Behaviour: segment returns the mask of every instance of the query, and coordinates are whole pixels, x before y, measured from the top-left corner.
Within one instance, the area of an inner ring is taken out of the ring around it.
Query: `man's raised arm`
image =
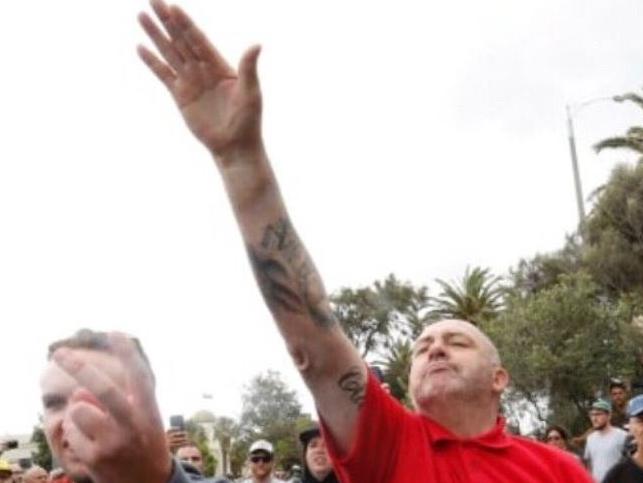
[[[184,12],[175,6],[168,7],[160,0],[152,0],[152,7],[163,28],[158,27],[149,15],[142,13],[138,19],[160,53],[159,57],[144,47],[139,47],[139,55],[172,94],[189,128],[212,154],[223,179],[247,248],[249,258],[262,294],[276,321],[291,354],[313,395],[319,410],[340,449],[347,452],[353,439],[359,408],[364,396],[367,370],[357,351],[344,334],[334,318],[320,277],[291,223],[264,148],[261,133],[261,96],[257,74],[258,47],[251,48],[243,55],[237,72],[229,65]]]

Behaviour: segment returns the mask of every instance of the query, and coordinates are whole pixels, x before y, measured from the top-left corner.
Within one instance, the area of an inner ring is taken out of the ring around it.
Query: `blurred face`
[[[409,385],[415,408],[421,412],[427,411],[433,401],[448,401],[452,399],[465,399],[478,404],[484,399],[498,398],[508,383],[508,375],[500,365],[496,350],[486,336],[475,327],[467,322],[456,320],[446,320],[427,326],[414,345]]]
[[[593,429],[597,430],[601,430],[606,427],[609,420],[610,413],[605,411],[592,409],[594,410],[590,410],[589,414]]]
[[[550,430],[546,437],[546,443],[550,445],[555,446],[561,449],[566,449],[565,441],[560,433],[556,430]]]
[[[613,405],[620,408],[624,406],[627,401],[627,394],[625,390],[621,387],[613,387],[610,391],[610,397]]]
[[[176,453],[176,457],[181,461],[185,461],[191,464],[196,468],[203,474],[204,468],[204,464],[201,452],[197,447],[193,446],[186,446],[178,449]]]
[[[24,475],[24,483],[46,483],[48,478],[47,472],[43,468],[37,467],[28,469]]]
[[[320,435],[311,439],[307,446],[305,457],[307,467],[314,477],[319,480],[323,480],[332,470],[332,464],[328,454],[324,440]]]
[[[628,429],[630,433],[634,438],[637,444],[637,448],[643,448],[643,414],[638,416],[632,417],[629,418],[629,427]]]
[[[23,477],[24,471],[20,465],[16,464],[12,464],[11,466],[13,471],[12,480],[10,480],[14,483],[22,483],[23,481]]]
[[[263,451],[256,451],[250,455],[249,459],[250,465],[250,469],[252,474],[254,478],[260,479],[264,478],[272,473],[273,465],[273,459],[272,455]]]
[[[41,386],[42,400],[44,412],[43,419],[44,432],[53,455],[65,470],[68,476],[78,483],[92,483],[86,467],[80,461],[70,446],[68,436],[79,430],[72,421],[68,411],[69,401],[76,390],[80,388],[79,384],[59,367],[55,362],[51,361],[46,368],[41,378]],[[125,372],[119,361],[108,353],[81,349],[75,349],[74,351],[83,354],[83,358],[89,363],[94,365],[110,377],[118,385],[125,386],[126,381]]]

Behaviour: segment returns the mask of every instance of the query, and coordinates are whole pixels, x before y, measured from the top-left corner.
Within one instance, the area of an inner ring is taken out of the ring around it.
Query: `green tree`
[[[188,419],[186,422],[186,431],[191,442],[192,442],[198,447],[202,454],[204,465],[204,476],[213,476],[216,471],[218,462],[210,449],[207,436],[202,425],[197,422],[193,419]]]
[[[482,326],[495,342],[512,377],[512,386],[509,395],[511,400],[527,402],[531,411],[543,424],[553,418],[578,433],[587,427],[586,410],[600,389],[604,389],[610,376],[631,377],[637,373],[643,340],[642,332],[632,325],[632,310],[629,300],[611,302],[602,295],[600,288],[586,273],[579,273],[561,276],[558,283],[527,298],[514,297],[507,301],[507,310],[494,320],[488,321]]]
[[[432,299],[432,317],[441,319],[450,318],[465,320],[477,325],[496,316],[501,311],[504,289],[500,284],[501,277],[493,276],[489,270],[476,267],[472,270],[467,268],[461,281],[448,283],[440,279],[436,279],[442,290],[440,294]]]
[[[586,242],[583,255],[583,264],[596,281],[612,296],[617,296],[623,292],[643,290],[643,162],[639,162],[635,166],[621,165],[616,166],[607,182],[595,196],[596,200],[585,224]]]
[[[52,470],[52,456],[43,428],[40,426],[35,426],[32,433],[31,442],[36,444],[36,450],[32,455],[34,463],[42,467],[48,471]]]
[[[640,156],[638,161],[643,161],[643,127],[639,126],[629,128],[625,135],[612,137],[602,140],[594,146],[596,151],[599,152],[605,149],[625,149],[633,151]],[[623,95],[614,97],[617,102],[631,102],[637,105],[638,107],[643,108],[643,97],[636,93],[628,93]]]
[[[229,458],[233,440],[239,436],[239,425],[233,418],[225,417],[218,417],[215,422],[214,431],[214,435],[220,445],[222,456],[222,466],[225,472],[230,467],[229,462]]]
[[[412,348],[412,340],[408,338],[404,339],[399,339],[391,346],[384,359],[380,362],[385,368],[385,382],[389,384],[392,395],[405,404],[410,407],[410,399],[408,391],[408,378],[411,364]]]
[[[510,269],[510,285],[507,289],[515,296],[526,297],[557,284],[561,275],[576,273],[582,268],[582,247],[579,236],[568,236],[564,247],[558,251],[546,254],[539,254],[530,259],[521,259],[515,268]]]
[[[334,313],[348,337],[360,351],[363,358],[373,354],[385,354],[399,336],[416,337],[426,322],[429,299],[426,287],[415,288],[412,284],[399,281],[392,273],[384,281],[376,281],[370,286],[356,289],[344,288],[330,297]]]
[[[293,390],[289,389],[277,371],[268,370],[267,372],[255,376],[245,388],[242,397],[242,412],[240,420],[240,441],[234,450],[238,453],[247,454],[247,449],[251,442],[257,439],[265,439],[271,442],[275,448],[275,454],[279,463],[288,467],[301,459],[297,439],[298,434],[297,430],[302,418],[307,418],[308,422],[312,423],[310,417],[302,413],[302,408]]]

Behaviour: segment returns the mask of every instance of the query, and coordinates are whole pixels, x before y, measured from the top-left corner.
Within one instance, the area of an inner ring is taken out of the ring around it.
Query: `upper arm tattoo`
[[[271,310],[281,310],[310,316],[317,325],[327,328],[336,323],[330,307],[321,280],[306,251],[287,218],[283,217],[273,224],[267,225],[258,246],[248,246],[249,257],[263,296]]]
[[[342,375],[338,381],[338,385],[343,391],[347,392],[350,400],[352,402],[358,406],[361,406],[364,400],[366,391],[366,381],[358,367],[352,366],[346,373]]]

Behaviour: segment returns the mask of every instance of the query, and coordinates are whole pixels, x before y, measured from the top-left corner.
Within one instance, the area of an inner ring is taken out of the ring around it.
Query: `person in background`
[[[248,462],[250,469],[251,476],[243,481],[243,483],[284,483],[283,480],[276,478],[273,474],[275,463],[274,452],[274,448],[272,444],[265,440],[257,440],[251,444],[248,453]]]
[[[318,427],[313,427],[300,433],[299,439],[303,447],[303,473],[301,483],[340,483],[333,470],[332,462],[328,453],[325,443]]]
[[[627,409],[629,394],[627,386],[623,380],[614,378],[611,379],[608,387],[612,410],[611,413],[610,422],[612,426],[624,429],[628,422]]]
[[[182,464],[183,468],[192,481],[204,481],[204,461],[202,453],[195,443],[187,442],[184,445],[177,448],[175,455],[178,461]]]
[[[545,443],[556,447],[562,450],[567,451],[573,454],[576,458],[580,459],[581,458],[572,451],[569,439],[569,435],[565,428],[559,425],[551,425],[546,429],[545,434]]]
[[[302,483],[302,479],[303,475],[302,469],[300,465],[295,464],[291,467],[291,471],[290,478],[287,483]]]
[[[636,446],[635,452],[631,455],[611,468],[605,477],[602,483],[638,483],[643,482],[643,395],[639,395],[631,399],[628,404],[626,413],[629,419],[629,432],[633,436]]]
[[[11,463],[11,468],[13,472],[13,483],[23,483],[24,468],[21,467],[19,463]]]
[[[10,464],[4,459],[0,459],[0,483],[14,483],[13,478],[13,471]]]
[[[593,403],[590,409],[589,414],[592,425],[592,431],[587,438],[583,457],[595,480],[601,482],[609,470],[621,459],[627,438],[627,434],[624,430],[612,426],[610,422],[611,408],[611,404],[607,401],[599,399]]]
[[[23,479],[24,483],[46,483],[48,479],[48,474],[46,470],[40,466],[34,465],[25,471]]]

